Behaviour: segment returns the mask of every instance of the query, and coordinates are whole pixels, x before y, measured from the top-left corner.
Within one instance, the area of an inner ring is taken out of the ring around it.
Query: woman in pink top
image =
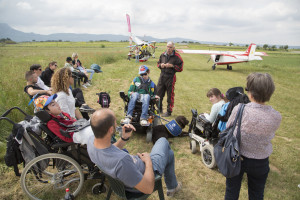
[[[248,193],[249,199],[258,200],[264,198],[264,190],[269,171],[269,157],[272,152],[272,145],[271,140],[275,137],[275,132],[279,127],[281,120],[281,116],[279,112],[275,110],[270,106],[265,104],[265,102],[269,101],[275,89],[274,83],[270,75],[266,73],[265,74],[259,73],[252,73],[247,78],[247,84],[245,89],[248,93],[250,103],[246,104],[243,113],[241,125],[241,139],[240,152],[242,156],[241,172],[237,176],[230,178],[226,178],[226,187],[225,200],[234,200],[239,198],[239,195],[243,174],[246,173],[248,178]],[[233,122],[237,113],[239,106],[235,106],[228,120],[227,127],[229,127]]]

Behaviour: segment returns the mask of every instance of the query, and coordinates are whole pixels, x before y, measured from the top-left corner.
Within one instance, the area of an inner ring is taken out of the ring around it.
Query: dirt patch
[[[279,174],[281,173],[280,170],[273,165],[271,164],[269,164],[270,169],[275,172]]]
[[[281,138],[289,142],[294,141],[292,139],[285,137],[281,136],[277,136],[275,137]]]

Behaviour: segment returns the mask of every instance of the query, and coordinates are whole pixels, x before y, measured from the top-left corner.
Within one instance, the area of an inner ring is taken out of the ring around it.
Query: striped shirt
[[[242,118],[241,129],[241,141],[240,150],[242,155],[248,158],[259,159],[264,159],[270,156],[273,150],[271,140],[275,137],[275,132],[279,127],[282,118],[279,112],[275,110],[269,105],[263,105],[252,102],[247,104],[246,103],[244,110]],[[235,106],[228,120],[226,127],[228,127],[232,124],[234,120],[239,107],[239,106]],[[237,131],[237,127],[234,133],[235,135]]]

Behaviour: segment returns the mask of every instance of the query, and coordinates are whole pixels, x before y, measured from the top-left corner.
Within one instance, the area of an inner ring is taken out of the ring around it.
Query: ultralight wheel
[[[105,193],[107,190],[107,186],[103,183],[99,183],[95,184],[92,188],[92,193],[96,195],[103,193]]]
[[[197,147],[196,142],[195,140],[191,140],[190,143],[190,148],[192,153],[194,154],[197,152],[196,145]]]
[[[79,193],[83,185],[84,179],[84,175],[80,166],[76,161],[69,157],[61,154],[52,153],[50,154],[45,154],[35,158],[28,163],[24,169],[21,176],[21,186],[24,192],[32,199],[59,199],[64,198],[66,188],[69,188],[70,192],[75,196]]]
[[[212,70],[215,70],[216,69],[216,65],[215,63],[212,67]]]
[[[204,146],[201,153],[202,160],[206,167],[210,168],[211,169],[215,167],[216,165],[216,163],[214,155],[213,146],[210,144],[208,144]]]

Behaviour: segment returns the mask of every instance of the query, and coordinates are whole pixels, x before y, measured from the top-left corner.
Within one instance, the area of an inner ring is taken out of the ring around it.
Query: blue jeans
[[[130,101],[129,101],[127,114],[128,116],[132,116],[133,115],[133,111],[135,107],[136,102],[140,97],[140,101],[142,102],[142,113],[140,119],[144,119],[147,120],[148,116],[148,111],[150,100],[150,95],[148,94],[140,94],[136,92],[135,92],[131,94]]]
[[[243,156],[243,160],[241,163],[241,170],[240,174],[234,177],[230,178],[226,178],[226,187],[225,200],[236,200],[240,197],[239,196],[243,174],[247,172],[248,184],[248,192],[249,200],[262,200],[264,197],[264,190],[269,171],[269,158],[263,159],[251,159],[244,157]]]
[[[92,78],[95,72],[93,69],[86,69],[87,74],[88,73],[91,73],[89,79],[90,80],[92,80]]]
[[[153,170],[155,174],[163,175],[164,173],[164,179],[168,190],[174,189],[176,188],[178,184],[175,173],[175,162],[174,153],[170,147],[167,139],[163,137],[156,141],[155,145],[154,145],[150,154],[151,160],[152,160]]]

